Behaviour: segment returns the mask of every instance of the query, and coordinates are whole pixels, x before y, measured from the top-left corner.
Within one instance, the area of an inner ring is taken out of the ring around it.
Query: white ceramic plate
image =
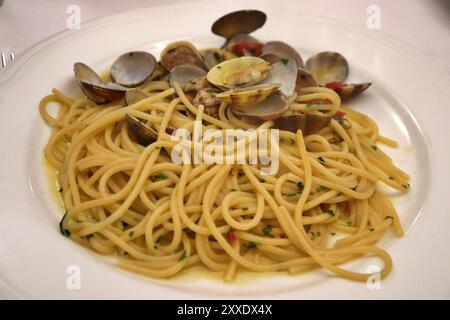
[[[168,42],[180,39],[188,39],[200,47],[220,45],[222,40],[210,33],[210,24],[224,13],[243,8],[240,4],[224,6],[222,2],[207,1],[154,7],[109,17],[83,24],[81,31],[60,33],[35,46],[0,74],[0,139],[1,143],[0,178],[0,294],[5,297],[46,298],[256,298],[296,299],[321,298],[450,298],[450,227],[448,214],[449,202],[450,127],[447,123],[450,116],[450,81],[448,76],[420,54],[376,31],[367,30],[339,22],[307,15],[282,6],[275,2],[245,2],[245,8],[258,8],[268,13],[268,22],[255,35],[264,40],[284,40],[296,47],[305,58],[318,51],[327,50],[339,51],[346,56],[351,66],[350,81],[373,81],[373,86],[354,102],[354,107],[372,116],[380,126],[382,133],[399,141],[400,149],[388,151],[398,165],[412,175],[411,193],[394,199],[407,234],[401,239],[386,237],[381,244],[393,255],[394,269],[391,275],[381,283],[381,290],[371,290],[363,283],[352,282],[334,277],[324,271],[317,271],[294,277],[283,274],[256,277],[244,273],[235,284],[224,284],[216,278],[199,273],[194,276],[186,275],[174,280],[160,281],[145,278],[116,269],[111,261],[97,256],[62,237],[58,230],[61,211],[47,182],[43,164],[42,150],[50,130],[39,117],[37,102],[54,87],[75,95],[78,91],[72,78],[73,62],[82,61],[99,71],[105,70],[118,55],[132,49],[148,50],[157,56]],[[66,285],[70,265],[79,265],[81,272],[81,290],[69,290]],[[346,267],[365,271],[368,265],[367,261],[352,263]]]

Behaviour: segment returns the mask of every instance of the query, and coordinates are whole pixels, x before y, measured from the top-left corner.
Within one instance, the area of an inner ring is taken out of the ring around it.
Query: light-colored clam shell
[[[267,77],[262,83],[266,84],[271,83],[273,84],[278,83],[282,84],[280,90],[284,95],[289,96],[293,94],[296,87],[297,71],[297,66],[296,62],[292,59],[288,60],[282,60],[272,64],[272,68]]]
[[[188,82],[199,78],[205,77],[207,73],[202,69],[198,67],[191,65],[179,65],[171,70],[169,74],[169,85],[173,88],[176,81],[182,89]]]
[[[247,106],[256,104],[261,102],[265,100],[269,95],[278,90],[281,86],[281,84],[262,84],[260,85],[252,86],[248,87],[235,89],[218,94],[216,97],[222,101],[230,104],[242,106]]]
[[[345,58],[340,54],[336,52],[324,51],[326,52],[321,52],[311,57],[306,61],[305,68],[313,75],[317,82],[321,85],[325,85],[332,82],[344,82],[348,75],[349,71],[349,67],[348,63]]]
[[[220,88],[227,89],[238,87],[249,86],[258,83],[265,79],[268,75],[271,68],[269,64],[264,60],[260,58],[249,56],[245,56],[225,61],[215,66],[208,72],[207,76],[207,80],[212,84]],[[259,72],[258,76],[255,78],[250,77],[248,82],[244,82],[239,84],[231,84],[226,81],[224,82],[225,79],[230,73],[244,71],[252,69],[259,68],[264,71]]]
[[[245,117],[256,120],[262,120],[267,121],[276,119],[282,116],[282,114],[288,110],[288,101],[287,97],[282,94],[277,92],[271,94],[268,98],[261,102],[250,106],[244,106],[232,105],[230,108],[233,113],[238,116]]]
[[[134,88],[127,90],[125,94],[125,102],[127,106],[134,104],[148,97],[149,96],[139,89],[135,88]]]
[[[265,43],[263,47],[261,57],[265,59],[265,56],[270,56],[268,57],[275,56],[279,59],[294,59],[297,65],[297,68],[303,68],[304,66],[303,60],[299,53],[292,47],[288,44],[284,42],[280,41],[270,41]],[[276,61],[270,60],[272,63]]]
[[[310,87],[314,87],[318,86],[317,82],[311,73],[310,74],[307,70],[300,68],[297,71],[296,86],[295,91],[300,94],[301,89],[304,88]]]

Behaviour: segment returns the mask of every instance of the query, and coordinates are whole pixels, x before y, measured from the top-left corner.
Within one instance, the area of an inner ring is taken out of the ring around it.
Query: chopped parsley
[[[153,176],[154,179],[157,180],[163,180],[168,178],[168,176],[166,174],[162,173],[158,173],[158,174]]]
[[[370,147],[375,151],[377,151],[377,147],[378,146],[374,145]]]
[[[179,259],[179,261],[181,261],[185,260],[188,256],[186,251],[185,249]]]
[[[241,209],[244,211],[247,211],[248,209],[248,207],[246,207]]]
[[[298,182],[297,185],[298,190],[301,192],[304,190],[304,184],[302,182]]]
[[[159,243],[163,240],[165,240],[165,236],[164,235],[160,235],[156,240],[156,243]]]
[[[63,187],[59,188],[58,192],[62,193],[63,192],[63,188],[61,188]]]
[[[262,229],[263,234],[266,236],[270,235],[272,231],[272,226],[268,225]]]
[[[350,219],[348,219],[345,221],[348,226],[351,226],[352,224],[352,220]]]
[[[222,59],[218,52],[214,52],[214,54],[213,55],[215,60],[218,61],[222,61]]]
[[[317,193],[318,192],[321,192],[323,187],[320,185],[316,188]]]
[[[237,189],[233,188],[232,189],[231,187],[230,192],[239,191]]]
[[[376,229],[372,227],[368,229],[371,233],[372,232]]]
[[[394,177],[391,176],[387,177],[391,180],[394,180]]]
[[[285,195],[288,196],[288,197],[297,195],[297,193],[289,193]]]
[[[131,231],[128,233],[129,237],[133,237],[134,233],[134,231]]]
[[[352,190],[356,192],[357,187],[354,187],[350,189],[352,189]]]
[[[333,236],[337,235],[336,234],[336,232],[331,232],[330,234]]]
[[[249,242],[244,245],[248,248],[246,249],[252,249],[257,248],[257,244],[254,242]]]
[[[321,236],[321,232],[319,230],[317,233],[316,231],[316,236],[319,237]]]
[[[289,61],[289,59],[283,58],[281,58],[280,61],[285,65],[287,65]]]
[[[320,156],[319,155],[318,159],[321,163],[322,164],[326,163],[325,162],[324,158]]]
[[[329,210],[325,210],[327,211],[325,212],[331,216],[335,216],[335,214],[333,210],[332,209],[328,209]]]
[[[410,188],[410,184],[409,183],[407,184],[402,184],[402,185],[405,189],[409,189]]]

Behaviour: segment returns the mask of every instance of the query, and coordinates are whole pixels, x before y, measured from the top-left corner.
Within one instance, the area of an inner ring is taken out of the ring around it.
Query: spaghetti
[[[149,97],[125,107],[115,102],[100,106],[86,98],[73,99],[54,89],[52,94],[42,99],[39,106],[42,117],[53,129],[44,153],[46,160],[58,170],[58,179],[67,213],[61,222],[62,233],[76,242],[101,254],[118,256],[120,268],[152,277],[169,278],[198,264],[222,274],[224,281],[232,281],[240,271],[266,272],[285,271],[295,275],[321,267],[343,278],[364,281],[371,275],[345,270],[340,264],[368,255],[375,255],[383,260],[382,279],[393,269],[389,253],[375,245],[390,229],[400,238],[403,233],[398,216],[388,197],[376,188],[377,181],[401,192],[407,192],[409,176],[394,166],[391,160],[375,143],[396,146],[394,141],[379,135],[376,123],[367,116],[341,105],[340,97],[332,90],[321,87],[307,88],[289,98],[289,114],[322,114],[321,111],[307,108],[307,102],[315,100],[329,101],[324,106],[329,115],[335,116],[327,127],[314,134],[303,136],[300,130],[295,133],[281,130],[279,146],[280,168],[275,175],[261,175],[258,164],[174,164],[169,156],[176,144],[166,132],[167,127],[183,128],[193,133],[194,120],[202,121],[204,129],[254,128],[258,130],[270,128],[274,123],[269,121],[256,125],[243,121],[233,114],[226,103],[221,103],[217,118],[204,113],[203,107],[194,107],[178,85],[173,90],[166,81],[148,81],[138,88]],[[124,119],[127,114],[143,120],[158,131],[157,141],[145,147],[135,142],[129,134]],[[52,101],[59,105],[57,116],[50,115],[45,108]],[[345,118],[335,117],[345,113]]]

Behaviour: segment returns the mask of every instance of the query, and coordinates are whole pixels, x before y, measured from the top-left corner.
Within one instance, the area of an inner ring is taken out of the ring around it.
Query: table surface
[[[365,27],[369,15],[367,11],[369,6],[376,5],[380,8],[380,31],[398,39],[421,51],[448,73],[450,73],[450,0],[323,0],[319,1],[305,0],[283,0],[283,6],[289,6],[307,13],[341,20]],[[193,0],[99,0],[94,1],[84,0],[4,0],[0,8],[0,51],[9,56],[9,52],[13,51],[16,57],[41,40],[66,28],[66,22],[70,14],[66,12],[70,5],[75,4],[79,6],[81,15],[81,26],[84,21],[125,11],[164,3],[185,2]],[[224,5],[234,0],[223,0]]]

